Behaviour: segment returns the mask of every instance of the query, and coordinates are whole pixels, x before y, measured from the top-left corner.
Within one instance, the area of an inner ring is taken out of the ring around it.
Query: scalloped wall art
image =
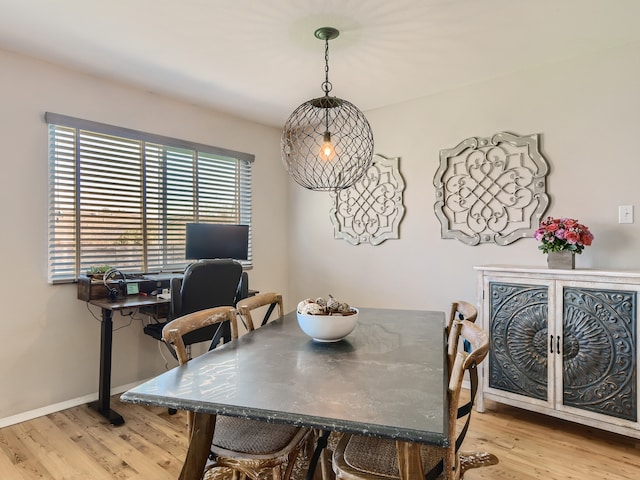
[[[399,169],[400,157],[390,158],[375,153],[372,164],[362,178],[349,188],[335,192],[331,192],[332,206],[330,213],[331,220],[334,226],[334,238],[343,239],[353,245],[365,244],[378,245],[388,239],[399,239],[399,226],[403,218],[405,210],[403,203],[403,196],[405,184]]]
[[[502,131],[488,138],[472,137],[462,141],[455,148],[440,150],[440,164],[433,181],[436,195],[435,213],[441,224],[441,238],[455,238],[468,245],[477,245],[483,243],[494,243],[498,245],[507,245],[521,238],[532,236],[549,204],[549,197],[546,191],[546,179],[549,169],[547,161],[539,151],[539,134],[520,136]]]

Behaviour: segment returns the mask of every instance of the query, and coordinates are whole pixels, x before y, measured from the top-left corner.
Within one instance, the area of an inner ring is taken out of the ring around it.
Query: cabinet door
[[[612,284],[590,284],[575,282],[560,282],[557,294],[563,296],[557,307],[562,309],[562,350],[555,355],[562,355],[562,362],[556,362],[561,368],[556,377],[562,384],[556,386],[558,392],[562,392],[557,409],[578,409],[582,412],[590,412],[637,422],[638,399],[637,356],[637,335],[638,287]]]
[[[548,347],[550,335],[550,329],[548,312],[554,309],[553,282],[545,281],[534,281],[530,284],[515,283],[511,280],[494,277],[489,279],[486,285],[485,305],[488,302],[488,325],[484,324],[490,336],[491,346],[488,361],[488,373],[485,382],[486,391],[542,405],[553,405],[553,370],[549,365]]]

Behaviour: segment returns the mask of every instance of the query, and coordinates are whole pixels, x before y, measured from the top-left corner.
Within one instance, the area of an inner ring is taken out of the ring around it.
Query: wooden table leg
[[[193,428],[184,464],[178,480],[201,480],[203,475],[205,466],[211,449],[211,444],[215,427],[216,416],[202,413],[195,413],[193,423]]]
[[[324,448],[320,454],[314,473],[313,480],[331,480],[335,479],[331,464],[331,460],[327,448]]]
[[[308,480],[327,480],[335,477],[329,475],[327,470],[328,466],[327,445],[330,431],[326,430],[314,430],[311,437],[316,439],[316,445],[310,459],[307,473],[305,479]]]
[[[424,478],[424,474],[421,457],[420,444],[411,442],[398,441],[396,441],[398,456],[398,467],[399,465],[400,478],[404,480],[411,480]]]

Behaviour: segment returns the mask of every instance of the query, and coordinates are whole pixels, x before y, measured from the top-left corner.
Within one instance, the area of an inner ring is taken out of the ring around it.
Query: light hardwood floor
[[[126,418],[126,424],[120,427],[112,427],[86,406],[77,407],[16,425],[0,429],[0,480],[38,479],[43,480],[93,480],[172,480],[177,479],[187,446],[184,413],[168,416],[166,409],[144,407],[121,403],[115,396],[112,401],[113,407]],[[499,465],[470,470],[466,474],[464,479],[519,480],[541,479],[552,480],[640,480],[640,441],[513,408],[489,402],[487,412],[480,414],[474,412],[470,431],[462,450],[478,450],[491,452],[499,458]]]

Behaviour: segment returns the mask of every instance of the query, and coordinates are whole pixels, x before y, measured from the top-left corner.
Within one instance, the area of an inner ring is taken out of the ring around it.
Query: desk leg
[[[88,405],[96,410],[108,420],[112,425],[117,426],[124,424],[124,418],[119,414],[110,408],[111,363],[112,357],[112,338],[113,330],[112,317],[113,311],[103,308],[102,311],[101,334],[100,359],[99,384],[99,397],[97,401]]]

